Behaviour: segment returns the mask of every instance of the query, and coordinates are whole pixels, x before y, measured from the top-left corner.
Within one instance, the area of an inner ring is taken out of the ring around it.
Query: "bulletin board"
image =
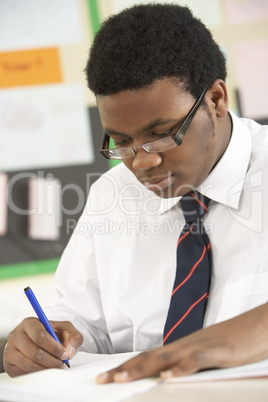
[[[90,186],[100,175],[111,167],[99,153],[103,135],[101,123],[93,94],[87,89],[83,72],[94,33],[99,29],[98,3],[94,0],[24,0],[3,0],[0,5],[0,171],[8,177],[7,202],[6,233],[0,237],[0,279],[53,272],[82,212]],[[62,211],[59,237],[55,240],[33,239],[29,238],[29,216],[27,212],[29,205],[29,179],[52,177],[60,183],[62,191],[61,195]]]

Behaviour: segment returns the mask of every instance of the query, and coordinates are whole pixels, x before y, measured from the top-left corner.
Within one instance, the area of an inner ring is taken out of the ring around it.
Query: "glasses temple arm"
[[[202,93],[200,97],[197,100],[188,114],[186,118],[178,130],[177,133],[172,136],[172,137],[177,144],[178,145],[180,145],[182,142],[183,138],[187,131],[192,121],[199,106],[202,101],[205,94],[207,90],[207,87]]]

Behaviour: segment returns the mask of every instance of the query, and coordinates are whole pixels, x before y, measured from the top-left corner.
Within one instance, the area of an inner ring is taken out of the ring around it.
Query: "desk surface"
[[[142,394],[136,395],[126,400],[125,402],[190,402],[268,402],[268,378],[262,379],[235,380],[229,381],[221,381],[197,383],[177,384],[162,384],[155,388]]]
[[[128,402],[194,402],[268,402],[268,378],[259,378],[255,379],[225,381],[203,382],[201,383],[161,384],[150,390],[140,394],[135,395],[123,401]],[[0,375],[0,379],[4,378],[8,378],[7,374],[3,373]]]

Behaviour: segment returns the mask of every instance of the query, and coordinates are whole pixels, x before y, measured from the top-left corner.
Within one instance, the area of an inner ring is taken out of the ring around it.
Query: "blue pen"
[[[25,287],[24,291],[28,299],[36,313],[39,319],[49,334],[59,343],[61,343],[60,342],[50,323],[47,318],[39,303],[30,287]],[[63,361],[70,369],[69,359],[67,357],[67,359]]]

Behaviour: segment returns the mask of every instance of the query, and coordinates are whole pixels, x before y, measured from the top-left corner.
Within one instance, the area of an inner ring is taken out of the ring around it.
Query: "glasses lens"
[[[177,146],[177,143],[173,140],[171,136],[160,139],[144,144],[141,146],[146,152],[151,153],[156,153],[166,151],[173,148]],[[102,153],[109,159],[114,159],[119,160],[124,159],[131,158],[135,156],[135,152],[132,148],[128,147],[121,147],[123,148],[118,148],[108,149],[102,150]]]
[[[115,159],[119,160],[129,158],[135,156],[135,155],[134,151],[130,148],[126,147],[122,148],[115,149],[110,149],[106,150],[107,156],[111,159]]]
[[[176,142],[171,138],[173,137],[164,137],[166,138],[159,139],[143,145],[143,147],[147,152],[151,153],[155,153],[162,152],[168,150],[177,146]]]

